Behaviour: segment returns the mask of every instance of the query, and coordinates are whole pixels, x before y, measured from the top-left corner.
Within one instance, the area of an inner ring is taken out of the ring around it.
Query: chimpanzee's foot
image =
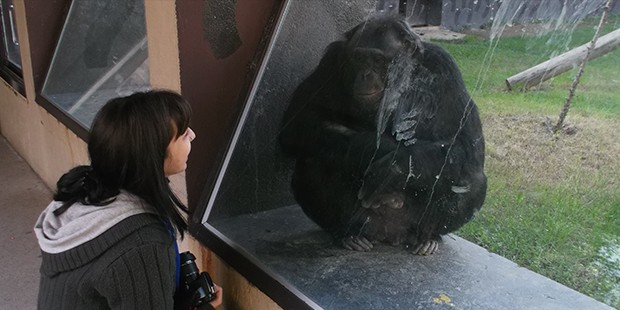
[[[362,207],[376,209],[376,208],[385,207],[393,209],[399,209],[403,207],[405,198],[404,193],[394,192],[385,194],[377,195],[368,200],[362,200]]]
[[[360,251],[366,252],[371,250],[373,248],[373,244],[368,240],[364,237],[353,236],[349,236],[342,239],[341,238],[341,243],[344,248],[349,250]]]
[[[438,250],[438,241],[436,240],[427,240],[416,245],[416,246],[412,252],[413,254],[420,255],[424,256],[433,254],[434,253]]]

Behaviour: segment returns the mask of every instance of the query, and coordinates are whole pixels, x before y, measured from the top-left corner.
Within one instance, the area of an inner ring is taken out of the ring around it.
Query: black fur
[[[283,120],[280,144],[286,153],[297,158],[292,183],[295,198],[306,214],[321,227],[343,241],[344,247],[368,251],[372,246],[366,241],[417,246],[415,251],[420,254],[433,253],[440,236],[456,230],[470,220],[483,203],[486,195],[486,177],[484,173],[484,139],[477,109],[466,89],[459,70],[451,56],[439,46],[421,41],[401,19],[381,17],[367,20],[345,34],[343,40],[331,44],[314,72],[297,87]]]

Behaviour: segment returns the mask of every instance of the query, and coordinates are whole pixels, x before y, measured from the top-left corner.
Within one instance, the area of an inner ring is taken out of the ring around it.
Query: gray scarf
[[[125,191],[121,192],[112,203],[102,206],[84,205],[80,203],[76,203],[59,216],[55,216],[52,212],[62,206],[62,202],[56,201],[52,201],[40,215],[35,225],[34,230],[39,243],[40,248],[45,252],[52,254],[63,252],[78,246],[95,238],[113,226],[125,219],[136,214],[147,213],[156,213],[142,199]]]

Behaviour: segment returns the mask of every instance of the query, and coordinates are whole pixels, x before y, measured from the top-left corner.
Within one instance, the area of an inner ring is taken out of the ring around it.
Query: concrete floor
[[[51,191],[33,171],[30,167],[12,148],[7,142],[4,137],[0,136],[0,199],[0,309],[36,309],[39,277],[39,269],[41,261],[40,252],[33,230],[34,224],[39,214],[50,202],[52,195]]]

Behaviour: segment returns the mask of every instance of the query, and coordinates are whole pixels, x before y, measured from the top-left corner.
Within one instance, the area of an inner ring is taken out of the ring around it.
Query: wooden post
[[[508,90],[512,90],[517,84],[524,83],[523,88],[526,89],[534,85],[537,85],[548,79],[567,71],[579,65],[581,61],[586,56],[589,43],[588,43],[567,52],[515,75],[514,75],[505,80]],[[589,55],[588,60],[594,59],[612,51],[620,47],[620,28],[599,38],[595,47]]]

